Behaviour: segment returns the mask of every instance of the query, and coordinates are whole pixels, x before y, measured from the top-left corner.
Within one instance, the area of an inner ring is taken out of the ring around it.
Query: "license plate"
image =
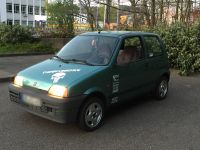
[[[34,97],[27,95],[22,95],[22,101],[26,104],[40,107],[42,106],[42,104],[41,100],[35,97]]]

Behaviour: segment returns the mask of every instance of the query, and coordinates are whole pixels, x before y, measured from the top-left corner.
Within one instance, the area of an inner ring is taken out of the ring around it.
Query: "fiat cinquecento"
[[[65,45],[55,56],[19,72],[15,77],[13,82],[9,86],[9,93],[11,101],[19,105],[27,111],[47,119],[62,123],[77,121],[80,127],[85,130],[90,131],[97,129],[101,126],[105,115],[105,110],[111,105],[149,92],[153,93],[156,99],[160,100],[165,98],[168,92],[168,84],[170,77],[168,58],[164,45],[158,35],[152,33],[123,31],[103,31],[101,32],[91,32],[78,35]]]

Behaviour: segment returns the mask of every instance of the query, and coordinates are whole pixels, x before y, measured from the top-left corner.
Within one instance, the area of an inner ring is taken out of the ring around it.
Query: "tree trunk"
[[[111,0],[106,0],[106,4],[107,4],[106,8],[105,12],[106,11],[105,19],[105,23],[108,27],[109,29],[110,21],[110,10]]]
[[[161,0],[160,3],[160,18],[159,16],[160,22],[163,22],[163,12],[164,12],[163,8],[164,10],[163,5],[163,0]]]
[[[137,26],[136,15],[135,10],[136,12],[136,4],[135,0],[131,0],[130,3],[131,1],[132,12],[133,10],[132,19],[132,29],[134,30],[136,27]]]
[[[156,22],[155,17],[155,0],[151,0],[151,26],[153,27],[154,26]]]
[[[178,11],[179,7],[180,0],[177,0],[176,5],[176,11],[175,18],[175,22],[177,22],[179,17],[179,9]]]
[[[184,22],[183,9],[183,5],[184,1],[182,0],[179,2],[181,3],[180,6],[181,4],[180,9],[180,22]]]
[[[145,19],[147,23],[148,27],[149,26],[151,25],[150,17],[149,10],[147,6],[147,1],[146,0],[142,0],[142,6],[143,8],[142,9],[144,13]]]
[[[187,1],[187,5],[186,18],[186,23],[189,23],[190,22],[191,8],[191,0],[189,0]]]
[[[94,22],[95,18],[94,18],[93,14],[88,14],[88,20],[91,30],[94,31]]]

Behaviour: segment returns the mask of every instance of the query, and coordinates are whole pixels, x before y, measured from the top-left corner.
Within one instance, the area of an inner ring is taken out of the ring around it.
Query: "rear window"
[[[156,56],[162,54],[162,47],[160,42],[158,38],[154,36],[145,36],[144,38],[148,51],[149,54],[153,54],[153,56]]]

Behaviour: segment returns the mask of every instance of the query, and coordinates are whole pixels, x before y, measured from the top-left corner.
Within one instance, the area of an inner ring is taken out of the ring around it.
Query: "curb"
[[[0,57],[9,57],[22,56],[26,56],[39,55],[45,55],[56,54],[52,52],[48,52],[46,53],[29,53],[15,54],[0,54]]]

